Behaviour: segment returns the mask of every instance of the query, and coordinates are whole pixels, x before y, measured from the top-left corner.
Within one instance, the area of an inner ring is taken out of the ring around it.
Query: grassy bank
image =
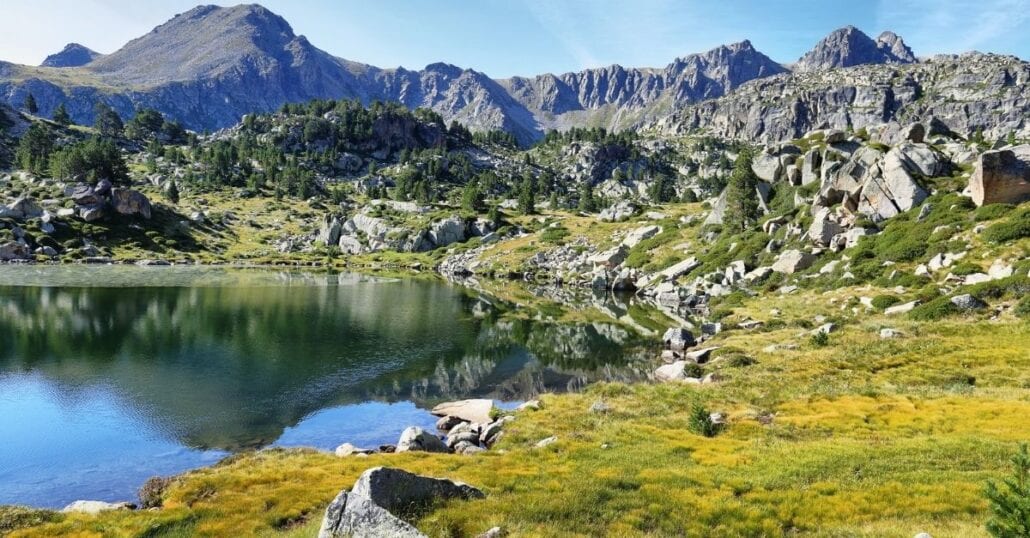
[[[923,530],[937,536],[983,536],[986,516],[985,480],[1004,474],[1019,442],[1030,439],[1030,324],[1007,314],[995,321],[982,314],[929,323],[891,318],[873,312],[841,313],[840,302],[856,289],[746,300],[735,315],[757,315],[775,308],[783,321],[753,331],[727,330],[712,341],[723,347],[704,369],[722,378],[714,386],[597,384],[581,394],[544,396],[544,409],[520,413],[497,448],[479,456],[408,454],[341,459],[329,454],[303,450],[271,450],[235,456],[214,467],[184,474],[167,489],[161,510],[84,515],[24,514],[22,524],[50,520],[40,525],[12,531],[11,536],[315,536],[324,507],[339,490],[348,488],[362,471],[376,465],[398,466],[422,474],[459,479],[484,489],[486,500],[443,504],[416,523],[433,536],[472,536],[497,524],[516,536],[606,535],[714,535],[911,536]],[[728,414],[728,426],[712,439],[690,432],[689,423],[695,404]],[[823,343],[812,340],[802,321],[818,315],[835,315],[842,328]],[[880,339],[878,329],[889,326],[903,332],[902,338]],[[540,450],[532,445],[552,434],[560,441]],[[598,399],[612,407],[606,414],[589,411]],[[15,520],[10,509],[0,521]]]

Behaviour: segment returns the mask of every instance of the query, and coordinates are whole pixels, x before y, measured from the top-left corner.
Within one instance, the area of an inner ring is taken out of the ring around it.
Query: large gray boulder
[[[783,170],[781,159],[777,156],[761,153],[754,158],[752,162],[752,169],[757,177],[767,182],[776,182],[780,177]]]
[[[342,491],[327,508],[318,534],[319,538],[423,538],[424,534],[398,516],[410,515],[408,512],[437,501],[457,498],[467,500],[485,498],[483,492],[476,488],[459,482],[420,476],[400,469],[377,467],[364,471],[350,491]]]
[[[970,179],[969,187],[974,203],[979,206],[994,203],[1009,203],[1016,204],[1030,200],[1030,145],[1021,145],[1005,149],[984,152],[976,162],[974,172]]]
[[[78,500],[64,507],[61,511],[63,513],[83,513],[93,515],[108,511],[121,510],[131,510],[137,508],[134,504],[127,502],[110,502],[87,500]]]
[[[12,241],[0,245],[0,261],[26,260],[31,258],[31,253],[28,247],[24,243]]]
[[[843,227],[829,218],[829,210],[824,208],[816,214],[808,231],[810,240],[816,244],[822,246],[827,246],[831,243],[832,238],[843,231]]]
[[[111,204],[115,211],[123,215],[135,216],[137,215],[150,220],[152,210],[151,203],[147,197],[138,191],[130,189],[124,189],[116,188],[111,191]]]
[[[695,340],[690,331],[684,328],[670,328],[663,334],[663,343],[666,349],[677,351],[681,351],[695,344]]]
[[[662,227],[655,225],[647,225],[636,229],[635,229],[628,233],[626,237],[623,239],[622,244],[632,247],[638,244],[642,241],[650,238],[656,235],[662,231]]]
[[[465,240],[467,228],[464,220],[457,216],[453,216],[433,223],[429,232],[429,237],[435,246],[441,247]]]
[[[22,197],[5,206],[0,206],[0,218],[28,219],[41,217],[44,214],[42,208],[31,198]]]
[[[814,263],[816,257],[810,253],[797,250],[788,250],[781,253],[773,265],[772,270],[776,272],[789,274],[806,269]]]
[[[613,268],[619,265],[625,260],[629,253],[629,248],[623,244],[617,246],[589,257],[588,261],[598,267]]]
[[[490,414],[495,403],[490,399],[469,399],[442,403],[434,407],[431,411],[432,415],[443,417],[455,417],[467,422],[486,424],[492,421]]]
[[[397,444],[396,452],[419,451],[444,453],[449,452],[449,449],[439,437],[418,427],[412,427],[407,428],[403,431]]]

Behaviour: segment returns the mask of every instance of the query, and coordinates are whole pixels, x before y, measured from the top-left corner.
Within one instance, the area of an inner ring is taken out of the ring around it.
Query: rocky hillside
[[[850,68],[787,73],[749,82],[729,95],[687,107],[652,124],[667,133],[685,133],[699,131],[722,137],[773,142],[795,139],[814,128],[857,129],[889,123],[927,122],[935,131],[952,131],[966,138],[980,134],[993,142],[1013,132],[1024,138],[1030,132],[1030,88],[1030,64],[1016,57],[968,52],[962,55],[941,55],[913,64],[863,65]]]
[[[84,48],[72,45],[38,68],[0,62],[0,99],[20,108],[30,92],[36,99],[42,116],[49,117],[63,103],[76,123],[93,124],[95,102],[104,101],[126,118],[139,107],[154,108],[197,131],[231,126],[247,113],[273,111],[284,103],[322,98],[396,101],[410,108],[426,107],[478,131],[504,129],[526,144],[539,139],[547,130],[580,127],[628,128],[675,116],[673,123],[694,127],[711,127],[724,136],[746,136],[757,132],[769,138],[787,139],[816,127],[861,127],[863,119],[841,114],[840,105],[846,102],[887,122],[896,111],[894,93],[904,100],[911,81],[893,73],[910,63],[921,66],[900,37],[888,31],[873,40],[852,26],[835,31],[793,66],[794,73],[761,53],[746,41],[679,58],[663,68],[629,68],[616,65],[578,72],[496,80],[476,71],[438,62],[419,70],[385,69],[334,57],[297,35],[284,19],[257,4],[231,7],[201,6],[177,16],[111,54],[101,57]],[[972,55],[951,59],[964,78],[951,77],[956,84],[976,85],[978,77],[999,75]],[[714,118],[692,121],[693,115],[709,113],[708,101],[717,98],[747,103],[747,110],[715,114]],[[989,132],[1011,128],[1012,121],[981,116],[952,127],[959,130],[975,119]],[[948,96],[927,92],[911,96],[926,109],[949,106]],[[1024,113],[1025,100],[997,99],[1006,116],[1017,117]],[[820,102],[819,87],[830,85],[843,94],[826,103]],[[995,95],[980,88],[960,96],[965,102]],[[798,101],[805,109],[783,111]]]

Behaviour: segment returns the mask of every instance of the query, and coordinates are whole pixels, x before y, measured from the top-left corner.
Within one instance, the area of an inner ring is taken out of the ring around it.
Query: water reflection
[[[34,490],[30,478],[42,473],[60,473],[62,462],[80,464],[87,472],[119,473],[105,467],[123,452],[178,461],[182,468],[199,464],[226,452],[275,442],[329,447],[344,440],[392,441],[404,426],[431,420],[423,410],[437,400],[481,396],[510,401],[525,399],[542,391],[571,390],[598,379],[631,380],[645,374],[637,333],[612,324],[563,325],[511,319],[501,314],[510,307],[451,285],[405,280],[388,281],[345,275],[269,273],[241,278],[229,272],[213,276],[202,272],[136,270],[94,268],[89,270],[54,268],[49,276],[38,268],[23,278],[9,267],[0,272],[0,437],[20,439],[0,446],[0,503],[21,502],[48,487],[46,475]],[[137,469],[133,475],[147,476],[167,471],[156,464],[154,469]],[[62,285],[54,287],[4,285],[10,283],[39,284],[35,279]],[[123,283],[128,277],[131,287],[81,287],[87,285]],[[190,457],[174,456],[185,449]]]

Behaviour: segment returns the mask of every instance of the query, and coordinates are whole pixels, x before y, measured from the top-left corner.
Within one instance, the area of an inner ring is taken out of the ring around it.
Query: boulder
[[[631,247],[635,246],[644,240],[652,237],[661,232],[662,228],[656,225],[648,225],[636,229],[629,232],[622,242],[622,244]]]
[[[95,204],[91,205],[85,205],[79,206],[79,215],[85,222],[93,222],[99,220],[104,217],[104,210],[102,204]]]
[[[752,169],[756,176],[766,182],[773,182],[778,181],[782,173],[782,163],[779,157],[771,155],[765,153],[761,153],[754,158],[752,162]]]
[[[659,272],[658,275],[665,280],[673,280],[691,271],[700,266],[700,262],[695,257],[691,256]]]
[[[5,206],[0,206],[0,218],[7,218],[22,219],[37,218],[43,216],[43,210],[33,199],[25,197],[21,197]]]
[[[19,242],[12,241],[0,245],[0,261],[26,260],[31,258],[31,252],[26,244]]]
[[[905,128],[904,133],[905,140],[915,143],[923,143],[926,135],[926,129],[924,125],[920,123],[914,123]]]
[[[457,216],[453,216],[433,223],[429,232],[429,237],[435,246],[440,247],[463,241],[466,239],[466,225],[464,220]]]
[[[631,218],[638,208],[631,202],[623,200],[599,212],[598,220],[612,222],[618,222]]]
[[[397,445],[396,452],[418,451],[447,453],[449,449],[440,438],[418,427],[413,426],[406,429],[402,432]]]
[[[151,219],[151,204],[148,198],[138,191],[130,189],[124,189],[116,188],[111,191],[111,204],[116,212],[123,215],[135,216],[137,215],[147,219]]]
[[[681,360],[658,367],[654,372],[654,378],[658,381],[679,381],[685,379],[686,377],[684,373],[687,361]]]
[[[883,314],[890,316],[909,312],[921,303],[917,300],[910,302],[892,306],[885,309]]]
[[[810,253],[794,249],[785,251],[779,255],[771,269],[776,272],[789,274],[806,269],[814,263],[816,257]]]
[[[618,266],[625,260],[629,253],[629,248],[623,244],[616,247],[589,257],[588,261],[598,267],[612,268]]]
[[[951,298],[950,301],[953,305],[961,310],[976,310],[985,308],[989,305],[983,301],[969,294],[962,294]]]
[[[826,246],[830,245],[831,239],[838,234],[845,230],[837,223],[829,218],[829,209],[824,208],[816,214],[808,231],[810,240],[820,246]]]
[[[449,417],[455,417],[467,422],[487,424],[492,420],[490,414],[494,404],[493,400],[489,399],[469,399],[442,403],[434,407],[431,411],[434,416]]]
[[[467,500],[484,498],[482,491],[466,484],[449,480],[420,476],[400,469],[377,467],[363,472],[351,490],[341,492],[327,508],[318,534],[319,538],[356,537],[380,537],[421,538],[425,535],[399,517],[411,515],[407,511],[432,504],[437,501],[458,498]]]
[[[347,457],[353,455],[364,454],[368,454],[373,451],[369,449],[363,449],[356,447],[350,443],[344,443],[335,448],[334,454],[338,457]]]
[[[681,351],[695,344],[695,340],[690,331],[684,328],[670,328],[663,334],[663,344],[667,350]]]
[[[558,436],[551,436],[541,440],[534,444],[534,448],[543,448],[553,444],[558,441]]]
[[[94,515],[105,511],[122,510],[133,510],[137,506],[128,502],[108,502],[88,500],[78,500],[64,507],[61,511],[63,513],[82,513]]]
[[[969,184],[972,199],[977,206],[994,203],[1007,203],[1018,204],[1030,199],[1030,145],[1021,145],[1005,149],[984,152],[977,160]]]
[[[81,184],[74,187],[71,192],[70,197],[76,205],[95,205],[103,202],[103,198],[97,194],[93,187]]]

